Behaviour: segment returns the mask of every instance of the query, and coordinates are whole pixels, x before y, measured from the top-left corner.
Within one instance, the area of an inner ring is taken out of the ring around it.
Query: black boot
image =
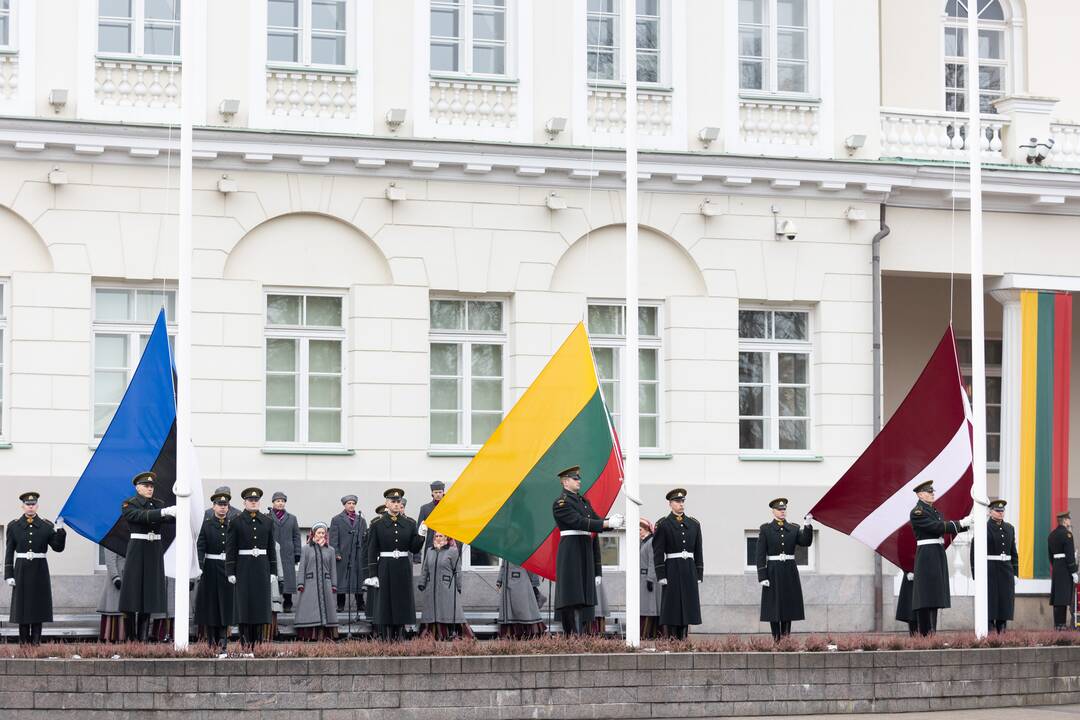
[[[138,613],[136,617],[136,636],[139,642],[146,643],[149,641],[150,622],[150,617],[149,613]]]
[[[42,623],[34,623],[30,625],[31,641],[31,645],[41,645]]]
[[[292,593],[283,593],[283,601],[282,612],[291,612],[293,607],[292,598]]]
[[[30,624],[19,624],[19,645],[28,645],[31,640]]]
[[[782,635],[782,624],[779,622],[770,622],[770,628],[771,632],[774,642],[778,642]]]

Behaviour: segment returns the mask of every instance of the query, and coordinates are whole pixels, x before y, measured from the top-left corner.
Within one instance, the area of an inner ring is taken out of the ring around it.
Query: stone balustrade
[[[891,158],[964,161],[967,157],[965,142],[967,134],[967,117],[960,114],[893,110],[883,110],[880,117],[881,125],[881,156]],[[1008,118],[983,115],[981,141],[983,162],[1000,163],[1008,162],[1003,153],[1003,130],[1008,127]]]
[[[818,103],[808,102],[788,102],[764,99],[759,100],[745,98],[740,100],[739,109],[739,130],[741,142],[747,145],[759,146],[816,147],[820,130],[819,121],[820,108]]]
[[[625,132],[626,102],[625,88],[619,87],[588,86],[587,111],[588,126],[593,133],[600,136],[620,136]],[[643,137],[644,145],[648,145],[647,137],[666,137],[672,134],[673,112],[673,97],[671,92],[665,91],[644,90],[639,88],[637,116],[639,135]]]
[[[510,129],[518,126],[518,88],[517,84],[464,80],[431,78],[429,85],[429,110],[431,121],[437,126]]]
[[[266,110],[268,115],[276,117],[349,120],[355,116],[357,104],[356,91],[357,78],[355,72],[330,72],[271,68],[266,70]]]
[[[1080,166],[1080,123],[1052,122],[1050,126],[1050,136],[1055,140],[1055,144],[1044,165],[1075,168]]]
[[[177,109],[180,105],[181,79],[181,65],[177,62],[169,62],[96,58],[95,63],[94,86],[94,98],[102,106],[116,108],[153,109]]]

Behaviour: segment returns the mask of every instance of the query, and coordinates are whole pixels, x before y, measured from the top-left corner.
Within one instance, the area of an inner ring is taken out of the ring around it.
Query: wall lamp
[[[707,126],[701,129],[698,135],[699,139],[703,144],[706,149],[719,137],[719,127]]]
[[[385,191],[385,196],[388,201],[395,202],[406,200],[407,196],[405,190],[397,185],[393,182],[391,182]]]
[[[844,141],[844,145],[849,155],[853,155],[858,150],[862,148],[865,144],[867,137],[865,134],[853,134],[846,137]]]
[[[568,122],[567,118],[556,116],[548,119],[543,127],[548,136],[550,141],[554,141],[558,135],[565,131]]]
[[[1039,142],[1037,138],[1031,137],[1028,144],[1022,144],[1018,147],[1027,151],[1026,157],[1028,164],[1042,165],[1043,161],[1048,157],[1055,143],[1054,138],[1049,138],[1044,142]]]
[[[711,202],[711,199],[707,198],[699,205],[699,211],[701,215],[707,218],[721,216],[723,212],[718,203]]]
[[[554,211],[563,210],[567,208],[567,204],[566,200],[553,192],[546,197],[545,202],[548,209]]]
[[[391,132],[395,132],[402,126],[406,119],[407,113],[406,109],[402,108],[391,108],[386,113],[385,118],[385,122],[388,128]]]
[[[224,121],[229,122],[233,119],[238,112],[240,107],[240,101],[237,99],[223,99],[219,104],[218,110]]]

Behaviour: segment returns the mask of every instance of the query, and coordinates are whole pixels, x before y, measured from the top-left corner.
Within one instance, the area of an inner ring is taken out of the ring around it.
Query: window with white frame
[[[159,287],[155,288],[98,287],[94,288],[93,311],[93,367],[93,438],[101,438],[112,420],[149,339],[159,312],[164,309],[171,347],[175,339],[176,325],[176,290]]]
[[[343,395],[345,330],[343,322],[343,297],[339,294],[304,293],[270,290],[266,295],[265,440],[268,445],[342,446],[344,433]]]
[[[615,82],[623,80],[623,73],[620,47],[622,42],[620,19],[621,0],[588,0],[587,11],[587,76],[589,81],[610,81]],[[637,81],[643,83],[661,83],[662,73],[661,0],[636,0],[636,19]]]
[[[997,113],[992,103],[1006,94],[1007,60],[1007,28],[1005,14],[999,0],[978,0],[978,21],[979,91],[980,111],[984,113]],[[947,111],[966,112],[967,64],[967,29],[969,0],[949,0],[946,5],[944,35],[945,77],[945,107]]]
[[[996,468],[1000,460],[1002,396],[1002,360],[1003,344],[1001,339],[986,339],[984,345],[986,392],[985,398],[986,412],[986,462]],[[973,377],[971,365],[971,338],[958,338],[956,342],[958,358],[963,381],[969,400],[973,399]]]
[[[432,72],[503,76],[509,74],[508,49],[509,4],[507,0],[432,0],[430,6],[430,68]]]
[[[14,45],[13,38],[14,37],[12,0],[0,0],[0,48],[9,49]]]
[[[814,571],[816,567],[816,559],[817,533],[815,529],[812,546],[808,547],[798,545],[795,550],[795,561],[798,567],[806,571]],[[744,536],[746,559],[744,571],[749,572],[757,572],[756,560],[757,543],[760,535],[760,529],[744,530]]]
[[[5,438],[8,434],[7,414],[8,409],[7,390],[7,342],[8,338],[7,325],[7,303],[8,299],[7,286],[5,282],[0,281],[0,438]]]
[[[466,544],[461,544],[462,556],[462,570],[498,570],[501,559],[497,556],[470,545]]]
[[[810,315],[808,310],[756,308],[740,308],[739,316],[739,448],[774,451],[807,451],[810,444],[810,368],[811,364]]]
[[[429,415],[430,442],[431,446],[471,448],[480,447],[503,419],[505,387],[504,363],[506,342],[505,319],[505,304],[502,300],[457,298],[433,298],[430,302],[430,396]]]
[[[617,430],[621,429],[622,400],[621,391],[621,377],[625,338],[626,307],[623,303],[589,302],[587,313],[587,326],[601,390]],[[639,415],[639,445],[642,450],[660,450],[661,402],[660,369],[661,365],[660,308],[654,304],[640,304],[638,310],[639,349],[638,353],[639,371],[638,403]]]
[[[180,58],[180,0],[98,0],[98,52],[106,54],[129,55],[146,57]]]
[[[809,0],[738,0],[739,25],[738,29],[739,67],[739,86],[741,90],[803,94],[810,92],[810,55]]]
[[[267,62],[333,68],[345,67],[350,63],[351,5],[347,0],[267,0]]]

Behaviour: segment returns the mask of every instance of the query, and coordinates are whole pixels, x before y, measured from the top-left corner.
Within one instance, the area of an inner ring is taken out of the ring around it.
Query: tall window
[[[107,53],[170,58],[180,58],[180,0],[98,0],[98,52]]]
[[[7,366],[6,343],[8,339],[7,330],[7,285],[0,281],[0,438],[7,437],[8,429],[6,421],[8,405],[5,393],[6,389]]]
[[[430,11],[430,61],[431,71],[469,74],[498,75],[507,75],[507,0],[432,0]]]
[[[991,102],[1004,96],[1007,66],[1005,14],[998,0],[978,0],[978,27],[979,87],[980,111],[984,113],[996,113]],[[945,106],[947,111],[966,112],[967,64],[967,35],[968,7],[971,0],[949,0],[946,5],[946,14],[944,34],[945,74]]]
[[[342,310],[343,298],[339,295],[297,294],[272,292],[266,295],[266,379],[265,435],[267,444],[341,445],[343,436],[343,355],[345,335]]]
[[[620,10],[623,0],[588,0],[587,41],[588,81],[618,81],[623,79],[621,52],[621,37]],[[645,83],[659,83],[661,79],[661,33],[660,0],[636,0],[636,19],[637,81]]]
[[[1000,461],[1002,394],[1002,358],[1003,344],[1000,339],[986,339],[984,345],[986,392],[985,398],[986,410],[986,462],[995,465]],[[970,401],[973,398],[973,382],[971,364],[971,338],[957,338],[957,353],[964,385]]]
[[[93,435],[97,439],[103,436],[117,409],[147,343],[160,310],[164,307],[171,346],[175,338],[176,289],[99,287],[94,290],[93,396],[94,400]]]
[[[621,429],[622,400],[621,387],[621,373],[625,344],[626,307],[621,304],[589,303],[587,321],[591,344],[602,393],[617,430]],[[659,305],[639,305],[638,314],[639,349],[638,353],[639,373],[638,401],[639,419],[639,444],[642,449],[657,451],[660,447],[661,414],[660,409],[661,390],[659,378],[661,345],[659,315]]]
[[[503,300],[438,298],[430,300],[430,407],[429,416],[430,442],[432,446],[473,448],[483,444],[502,420],[504,404],[504,365],[506,338]]]
[[[804,310],[739,309],[739,448],[779,451],[800,451],[809,449],[810,419],[810,343],[809,312]]]
[[[12,46],[12,40],[13,32],[11,0],[0,0],[0,47],[9,48]]]
[[[787,93],[808,93],[810,88],[809,71],[809,45],[808,0],[739,0],[739,57],[740,89]]]
[[[348,64],[349,8],[346,0],[267,0],[267,58],[269,62],[302,64],[308,66],[342,67]]]

